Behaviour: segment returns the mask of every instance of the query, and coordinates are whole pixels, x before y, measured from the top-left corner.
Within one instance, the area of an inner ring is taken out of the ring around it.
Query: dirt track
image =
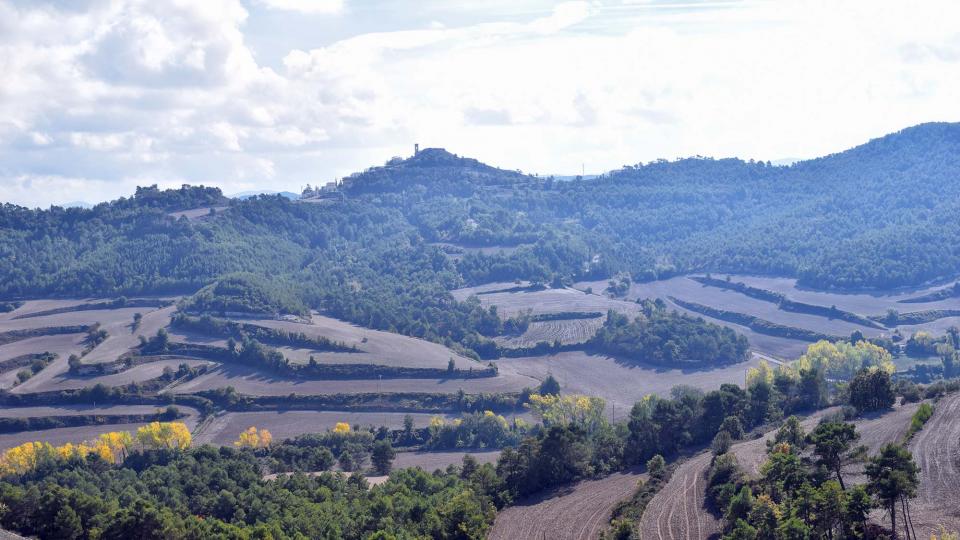
[[[610,514],[616,503],[631,496],[637,487],[638,481],[646,479],[646,475],[639,472],[615,473],[603,479],[584,481],[552,495],[548,498],[540,497],[521,502],[500,512],[488,537],[489,540],[546,539],[573,539],[582,540],[598,538],[601,531],[607,526]]]
[[[921,482],[917,498],[911,501],[911,509],[914,526],[920,538],[927,537],[942,524],[949,530],[954,531],[960,530],[960,392],[956,392],[940,400],[935,406],[934,415],[912,441],[909,447],[921,471]]]

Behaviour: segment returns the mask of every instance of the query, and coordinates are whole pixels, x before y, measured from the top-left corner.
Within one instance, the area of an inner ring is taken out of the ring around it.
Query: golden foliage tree
[[[189,430],[184,423],[177,422],[153,422],[138,429],[136,436],[137,441],[146,449],[185,449],[190,446],[192,438]]]
[[[798,369],[814,369],[821,370],[827,377],[846,380],[850,379],[859,371],[865,368],[877,368],[892,374],[895,370],[890,353],[881,347],[865,341],[861,341],[854,345],[844,341],[835,343],[823,340],[810,345],[805,353],[793,365]]]
[[[576,424],[591,432],[600,426],[604,421],[603,413],[605,406],[605,402],[602,398],[580,395],[567,395],[566,396],[531,394],[530,401],[528,405],[534,414],[546,425],[565,425]]]
[[[234,442],[234,445],[240,448],[251,448],[255,449],[268,447],[272,441],[272,435],[267,429],[260,429],[252,426],[240,434],[238,440]]]

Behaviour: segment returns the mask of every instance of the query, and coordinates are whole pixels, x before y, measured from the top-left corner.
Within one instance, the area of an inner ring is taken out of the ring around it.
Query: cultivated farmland
[[[570,312],[605,312],[610,309],[627,314],[638,313],[641,309],[636,303],[608,298],[597,294],[588,294],[572,288],[550,288],[538,290],[512,290],[521,286],[511,283],[499,283],[485,286],[459,289],[451,291],[455,298],[462,300],[475,294],[483,306],[496,306],[499,314],[503,317],[511,317],[531,309],[533,315]]]
[[[707,474],[713,454],[703,452],[683,461],[677,468],[670,480],[649,504],[640,522],[639,527],[644,540],[684,539],[693,540],[707,538],[720,532],[721,522],[705,507]],[[882,445],[901,440],[909,425],[912,414],[918,405],[911,404],[877,416],[873,416],[854,421],[861,438],[859,444],[867,446],[869,452],[876,452]],[[743,470],[755,477],[766,458],[766,443],[776,431],[772,430],[763,437],[735,444],[731,449]],[[822,410],[802,420],[801,424],[808,432],[814,428],[821,418],[836,413],[838,408]],[[855,473],[862,469],[863,463],[848,466],[851,481],[855,483],[862,478]]]
[[[330,430],[339,422],[346,422],[353,426],[385,426],[391,429],[402,429],[405,413],[395,412],[314,411],[287,410],[283,411],[229,412],[216,416],[200,430],[195,439],[196,443],[208,443],[218,445],[229,445],[236,441],[241,432],[252,426],[268,429],[276,441],[294,437],[306,433],[318,433]],[[412,413],[416,428],[426,427],[434,415],[426,413]],[[444,415],[449,421],[458,415]]]
[[[114,431],[123,431],[134,432],[145,423],[125,423],[119,424],[92,425],[0,434],[0,451],[26,442],[41,441],[56,445],[61,445],[69,442],[78,443],[96,438],[99,434]],[[99,407],[72,406],[13,408],[4,410],[2,416],[9,417],[50,416],[48,415],[34,414],[48,409],[57,411],[56,416],[96,414],[112,415],[123,414],[149,414],[157,411],[159,407],[122,405]],[[191,430],[195,427],[199,418],[199,411],[188,407],[176,406],[179,410],[187,416],[177,421],[185,423]]]
[[[254,395],[323,394],[399,393],[410,392],[441,393],[455,393],[461,389],[467,393],[496,392],[517,392],[526,387],[536,387],[540,382],[528,376],[504,373],[494,377],[467,379],[410,379],[312,380],[290,379],[242,366],[221,365],[203,375],[175,387],[176,393],[190,393],[232,386],[240,393]]]
[[[673,387],[681,384],[694,386],[707,390],[718,388],[723,383],[743,383],[748,368],[756,365],[760,360],[755,357],[746,362],[712,369],[686,370],[663,368],[631,362],[625,362],[605,355],[588,353],[583,351],[570,351],[545,356],[506,358],[496,361],[502,375],[512,374],[542,380],[550,373],[560,384],[563,392],[584,394],[601,397],[607,400],[609,407],[615,406],[624,416],[633,404],[647,394],[668,396]]]
[[[287,347],[280,348],[291,360],[306,363],[311,355],[318,363],[341,364],[373,364],[389,366],[446,369],[449,359],[453,358],[458,368],[467,369],[471,366],[482,368],[481,364],[454,352],[442,345],[419,339],[392,333],[368,329],[325,316],[314,314],[309,324],[268,319],[245,319],[241,322],[282,330],[291,333],[301,333],[313,338],[325,338],[337,343],[356,348],[358,352],[317,351]],[[175,330],[172,334],[173,339],[187,341],[198,340],[203,341],[206,337],[181,333]],[[224,339],[205,343],[214,344],[226,344]]]
[[[541,342],[553,343],[557,341],[564,345],[583,343],[589,340],[604,323],[605,317],[590,317],[555,320],[535,321],[530,323],[528,329],[522,334],[514,336],[503,336],[496,338],[497,345],[507,348],[530,348]]]
[[[938,525],[944,525],[949,530],[960,530],[960,445],[960,392],[956,392],[941,399],[935,406],[934,414],[921,431],[915,436],[909,447],[920,469],[921,481],[917,498],[910,502],[914,525],[921,537],[926,537],[936,531]]]
[[[608,524],[611,511],[618,502],[631,496],[641,480],[646,480],[646,474],[635,470],[610,475],[600,480],[589,480],[529,499],[521,501],[499,513],[488,537],[490,540],[535,539],[541,538],[586,540],[598,538]]]

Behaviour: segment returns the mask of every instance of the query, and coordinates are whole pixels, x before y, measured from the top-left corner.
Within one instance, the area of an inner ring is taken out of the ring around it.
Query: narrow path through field
[[[921,471],[921,482],[917,498],[910,502],[914,525],[920,537],[927,537],[937,530],[937,525],[943,525],[950,531],[960,530],[960,392],[956,392],[939,400],[935,407],[934,415],[908,445]]]
[[[632,495],[640,480],[646,480],[646,474],[636,471],[612,474],[602,479],[584,481],[545,496],[535,497],[508,508],[499,513],[493,528],[488,536],[489,540],[562,539],[588,540],[597,538],[608,523],[609,515],[616,503]]]

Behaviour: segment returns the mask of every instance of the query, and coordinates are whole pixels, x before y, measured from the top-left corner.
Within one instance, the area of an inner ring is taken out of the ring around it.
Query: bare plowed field
[[[75,311],[62,313],[17,319],[9,319],[0,321],[0,332],[15,330],[32,329],[48,327],[83,325],[91,325],[98,322],[112,335],[121,333],[121,328],[129,334],[133,320],[133,315],[138,312],[143,313],[150,308],[142,308],[124,307],[126,308]]]
[[[311,411],[292,410],[284,411],[231,412],[218,416],[203,427],[195,439],[199,443],[207,443],[217,445],[229,445],[238,439],[240,433],[252,426],[268,429],[276,442],[302,434],[324,432],[332,428],[339,422],[346,422],[353,426],[385,426],[391,429],[402,429],[405,413],[383,412]],[[435,415],[424,413],[412,413],[417,428],[428,427],[430,419]],[[447,419],[453,419],[457,415],[447,415]]]
[[[618,502],[631,496],[637,487],[639,480],[646,480],[646,475],[639,472],[615,473],[603,479],[584,481],[549,494],[523,501],[500,512],[488,537],[492,540],[543,539],[570,539],[585,540],[598,538],[601,531],[607,526],[612,509]]]
[[[449,359],[453,358],[457,366],[465,369],[471,366],[481,366],[477,362],[457,354],[442,345],[419,339],[392,333],[368,329],[325,316],[313,315],[311,324],[271,320],[246,320],[245,322],[292,332],[302,333],[314,337],[322,337],[357,348],[360,352],[315,352],[299,349],[289,349],[298,353],[291,354],[291,360],[308,361],[310,355],[314,356],[317,362],[340,364],[348,363],[427,368],[435,368],[446,369]]]
[[[162,328],[169,326],[171,317],[176,310],[176,305],[160,309],[140,308],[140,312],[143,316],[140,326],[135,329],[128,323],[132,323],[132,318],[114,332],[113,329],[109,329],[110,335],[104,342],[99,345],[84,358],[82,362],[90,364],[116,361],[119,357],[139,345],[139,336],[152,337]]]
[[[172,359],[170,360],[162,360],[139,365],[118,373],[99,376],[75,376],[65,372],[40,380],[39,375],[29,380],[25,383],[13,389],[13,393],[29,393],[82,388],[99,384],[110,386],[120,386],[136,382],[140,382],[158,377],[163,374],[164,369],[168,367],[174,371],[183,363],[193,366],[211,363],[209,362],[191,359]]]
[[[597,317],[593,318],[575,319],[531,322],[525,333],[518,336],[509,336],[499,337],[495,340],[501,347],[516,348],[532,347],[541,342],[553,343],[558,340],[563,345],[582,343],[590,339],[604,323],[605,317]]]
[[[61,445],[68,442],[77,443],[96,438],[99,434],[114,431],[123,431],[134,432],[145,424],[139,423],[129,423],[70,427],[45,430],[0,434],[0,450],[19,445],[28,442],[40,441],[49,443],[53,445]],[[178,406],[180,410],[189,415],[179,421],[185,423],[191,430],[196,426],[199,415],[198,411],[188,407]],[[109,410],[117,409],[123,411],[109,414],[131,414],[127,410],[131,409],[130,406],[101,408]],[[150,412],[155,411],[156,407],[150,407]]]
[[[501,292],[479,295],[478,298],[483,306],[496,306],[501,316],[510,317],[530,309],[533,314],[541,314],[567,312],[605,312],[609,309],[628,314],[640,312],[640,308],[636,303],[612,299],[596,294],[588,294],[572,288],[560,288],[535,291]],[[452,291],[453,296],[459,300],[465,300],[469,295],[489,289],[469,288]],[[513,284],[501,284],[501,288],[515,287]]]
[[[527,387],[535,387],[540,383],[536,379],[516,374],[501,374],[495,377],[468,379],[398,379],[368,380],[304,380],[284,378],[241,366],[231,366],[221,365],[208,373],[176,387],[176,393],[190,393],[232,386],[240,393],[255,395],[328,394],[425,392],[434,393],[455,393],[462,388],[467,393],[496,392],[515,392]]]
[[[863,293],[839,293],[813,290],[797,287],[795,278],[778,278],[734,275],[731,280],[739,281],[751,286],[785,294],[790,298],[797,301],[826,306],[836,305],[839,309],[867,315],[884,314],[889,307],[903,312],[933,309],[960,309],[960,297],[925,303],[900,303],[901,300],[917,297],[952,285],[947,285],[889,292]]]
[[[25,315],[54,309],[67,308],[90,302],[98,301],[91,299],[71,299],[67,300],[55,299],[45,300],[31,300],[25,301],[23,305],[14,311],[5,313],[0,313],[0,323]]]
[[[0,418],[23,418],[57,416],[106,415],[143,414],[149,414],[154,413],[165,408],[151,405],[114,405],[108,406],[76,405],[62,405],[56,406],[14,407],[0,408]],[[187,412],[188,408],[183,408],[183,412]]]
[[[47,352],[56,354],[57,358],[50,364],[30,379],[26,384],[35,385],[41,384],[60,374],[65,373],[68,369],[68,359],[71,354],[80,354],[84,346],[85,334],[60,334],[62,335],[44,336],[23,340],[0,346],[0,360],[6,360],[29,354],[36,354]],[[14,369],[0,375],[0,388],[9,388],[13,382],[19,369]]]
[[[707,474],[712,458],[712,453],[703,452],[686,460],[679,465],[670,480],[650,502],[639,524],[639,529],[644,540],[697,540],[709,538],[720,533],[720,521],[705,507]],[[738,443],[731,450],[736,456],[743,470],[755,475],[766,458],[766,441],[775,431],[771,431],[762,438]],[[802,425],[808,430],[815,426],[821,416],[834,411],[829,409],[817,413],[803,420]]]
[[[617,415],[626,414],[633,404],[647,394],[667,396],[673,387],[681,384],[694,386],[707,390],[718,388],[723,383],[743,383],[748,368],[756,365],[759,359],[753,358],[746,362],[714,369],[694,370],[667,369],[648,365],[624,362],[608,356],[593,354],[581,351],[569,351],[552,355],[501,359],[496,362],[502,375],[513,374],[543,380],[549,373],[554,376],[565,393],[578,393],[602,397],[617,408]]]
[[[940,400],[935,406],[934,415],[911,442],[910,449],[921,470],[921,482],[917,498],[911,501],[911,508],[915,527],[920,537],[928,537],[941,524],[951,531],[960,530],[960,393],[954,393]]]

